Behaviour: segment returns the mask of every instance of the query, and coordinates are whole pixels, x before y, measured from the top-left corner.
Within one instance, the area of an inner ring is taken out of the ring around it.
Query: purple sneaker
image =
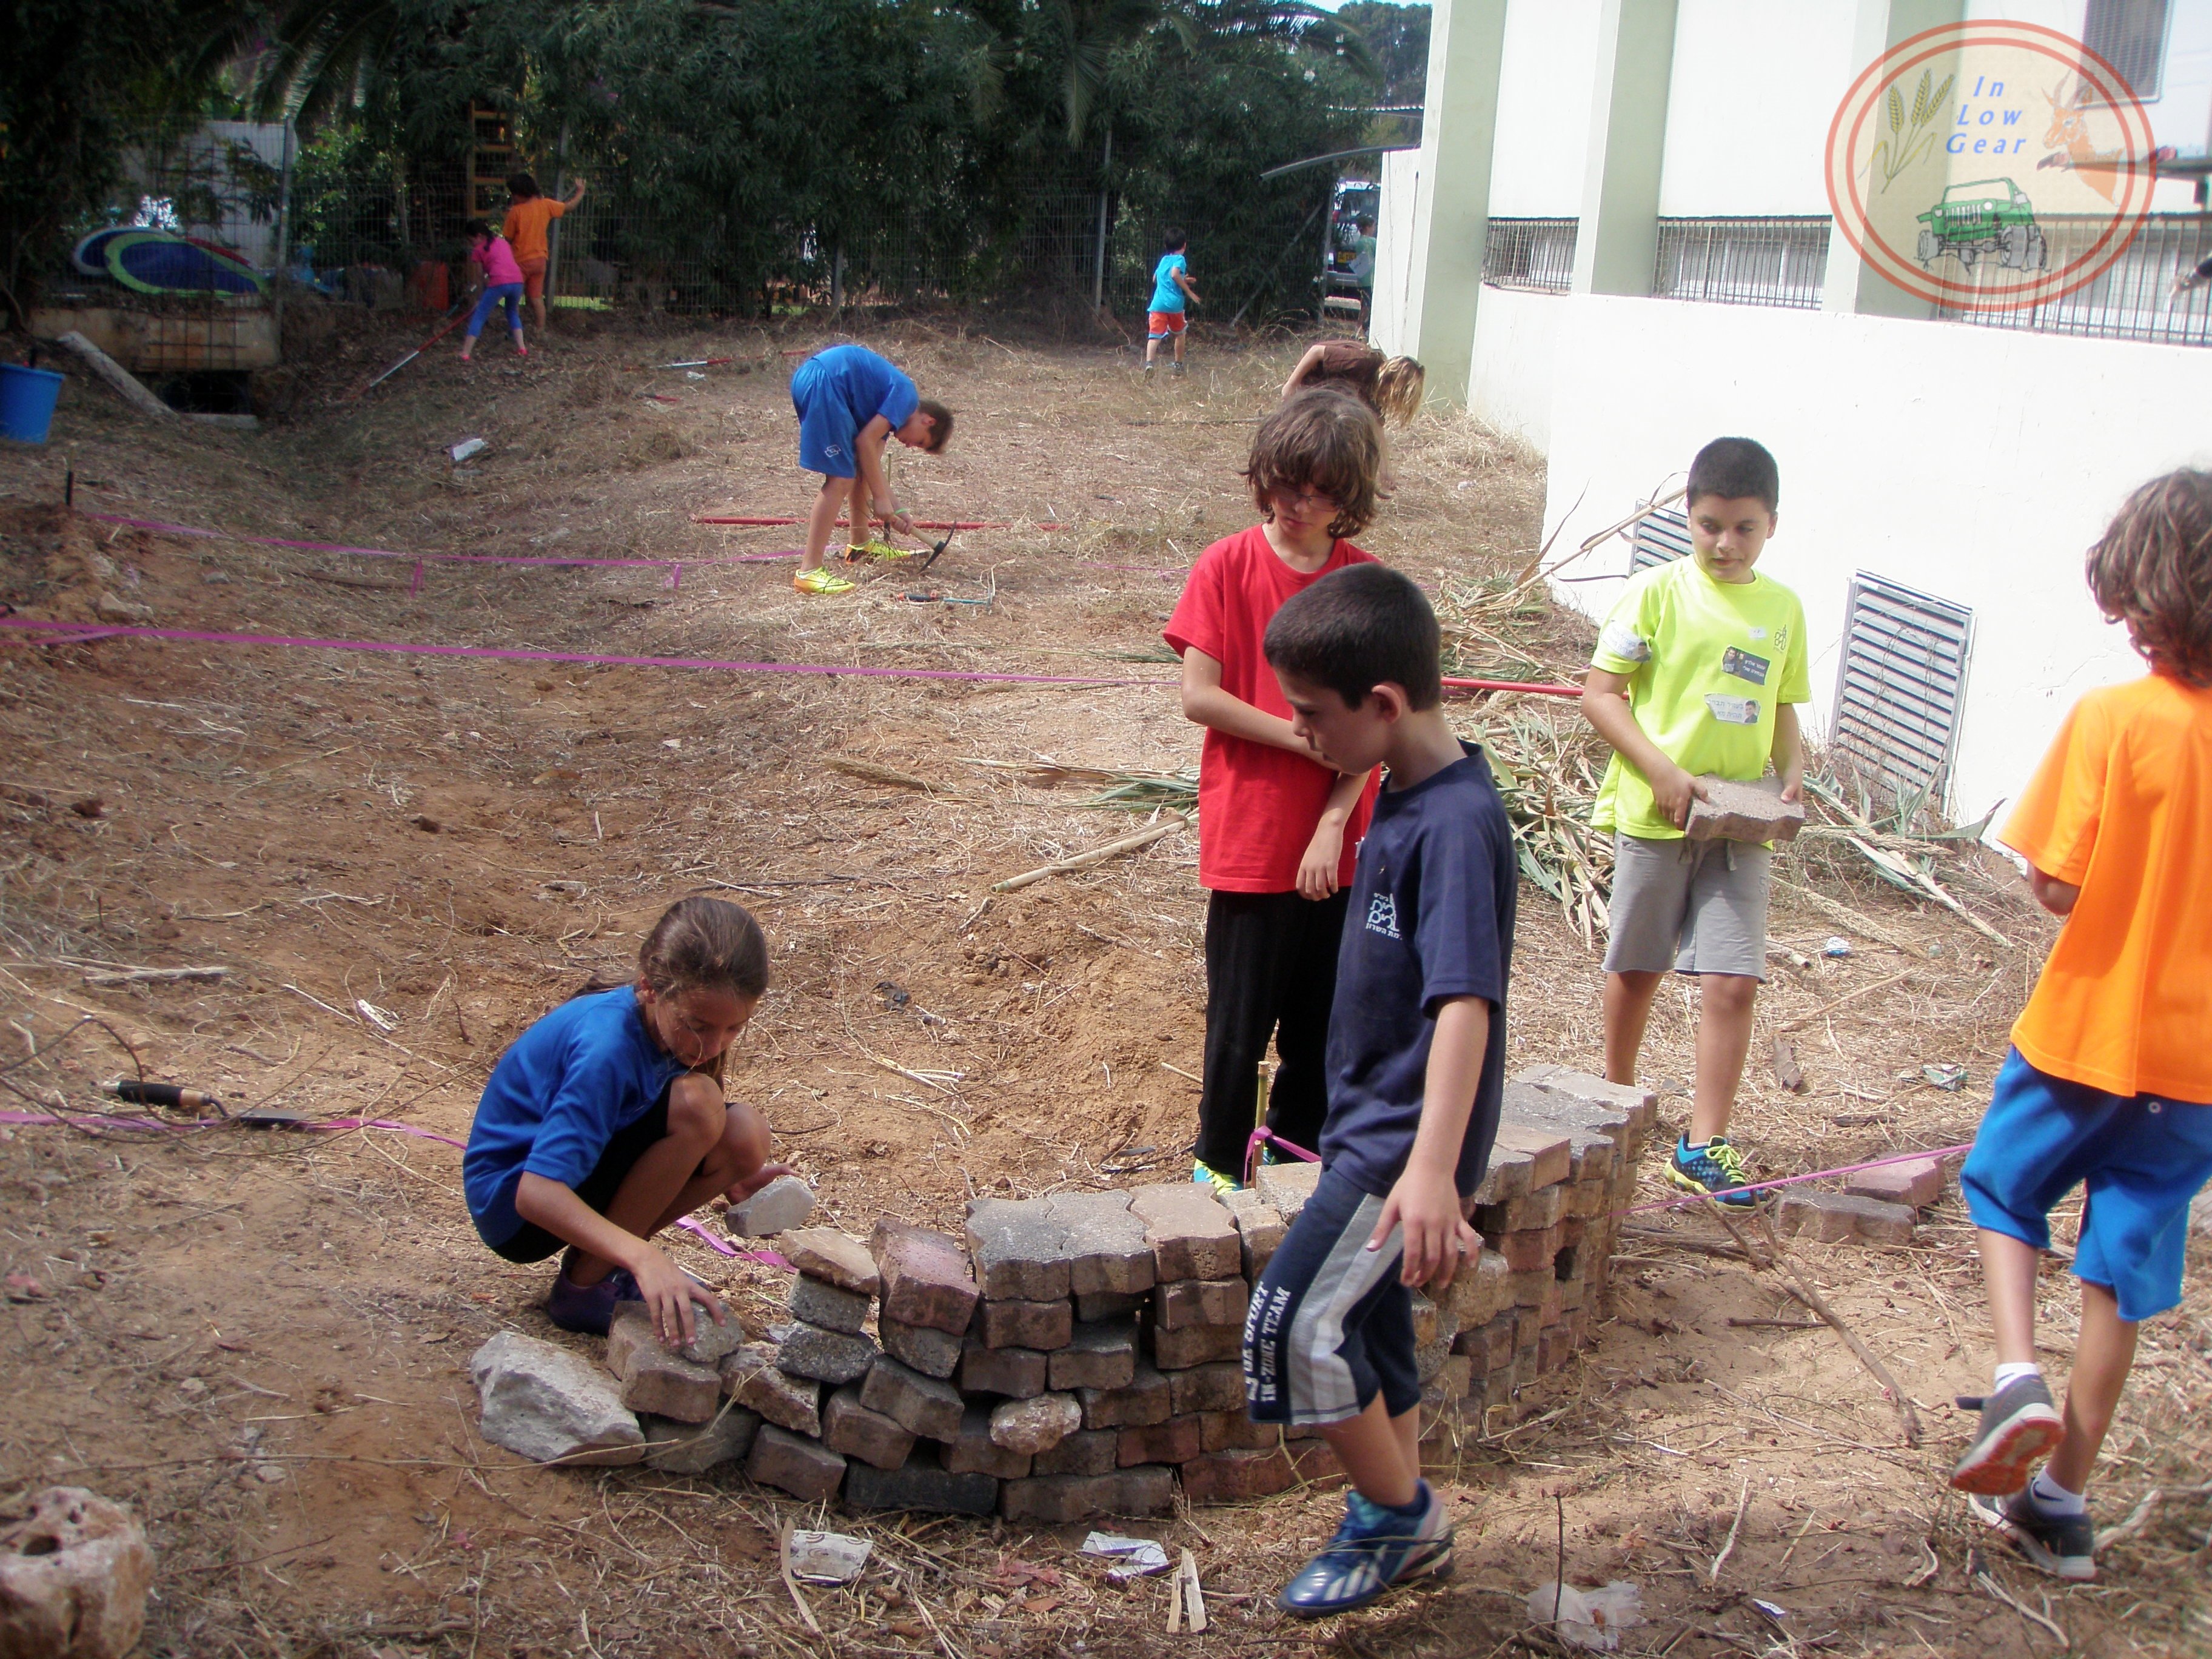
[[[616,1305],[622,1301],[642,1301],[641,1293],[629,1271],[617,1268],[603,1281],[589,1286],[576,1285],[563,1269],[558,1274],[544,1307],[554,1325],[567,1331],[604,1336],[608,1333]]]

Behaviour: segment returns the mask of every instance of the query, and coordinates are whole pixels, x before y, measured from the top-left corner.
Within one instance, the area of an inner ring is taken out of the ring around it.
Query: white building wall
[[[1404,351],[1408,326],[1408,295],[1413,276],[1413,228],[1420,184],[1420,154],[1416,149],[1383,155],[1377,220],[1375,282],[1368,338],[1377,348],[1393,355]]]
[[[1566,311],[1566,295],[1486,286],[1477,312],[1473,368],[1465,402],[1472,413],[1489,425],[1515,435],[1541,453],[1550,443],[1558,328]]]
[[[1832,708],[1845,598],[1853,572],[1863,569],[1972,608],[1977,628],[1953,785],[1956,811],[1969,818],[2021,791],[2065,708],[2083,691],[2142,672],[2121,631],[2102,623],[2081,580],[2082,556],[2130,489],[2178,465],[2212,465],[2212,434],[2174,412],[2212,407],[2212,352],[1883,318],[1591,295],[1557,297],[1546,524],[1565,523],[1557,545],[1568,549],[1680,480],[1696,447],[1714,435],[1751,435],[1775,452],[1783,481],[1779,529],[1761,564],[1803,598],[1814,654],[1810,729],[1825,732]],[[1620,586],[1610,580],[1558,586],[1561,599],[1601,615]],[[1626,574],[1629,548],[1618,540],[1597,550],[1572,574]]]
[[[1601,0],[1513,0],[1505,23],[1489,207],[1493,217],[1574,217],[1581,211],[1593,89],[1591,67],[1595,53]]]
[[[1678,0],[1676,44],[1672,62],[1659,214],[1662,217],[1827,215],[1824,157],[1829,123],[1860,65],[1850,63],[1856,0]]]

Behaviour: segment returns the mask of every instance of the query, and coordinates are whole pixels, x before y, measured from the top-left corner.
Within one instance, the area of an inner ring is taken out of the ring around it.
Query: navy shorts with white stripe
[[[1419,1397],[1410,1292],[1400,1281],[1403,1230],[1395,1231],[1376,1251],[1364,1248],[1381,1218],[1384,1202],[1333,1170],[1326,1170],[1266,1269],[1249,1309],[1243,1351],[1249,1417],[1256,1423],[1330,1424],[1357,1416],[1379,1393],[1394,1418],[1418,1407]]]

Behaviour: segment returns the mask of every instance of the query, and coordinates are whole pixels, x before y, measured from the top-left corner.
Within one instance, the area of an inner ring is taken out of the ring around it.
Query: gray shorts
[[[1664,972],[1669,966],[1685,974],[1723,974],[1764,980],[1771,850],[1759,844],[1717,840],[1644,839],[1617,831],[1609,945],[1603,965],[1607,972]]]

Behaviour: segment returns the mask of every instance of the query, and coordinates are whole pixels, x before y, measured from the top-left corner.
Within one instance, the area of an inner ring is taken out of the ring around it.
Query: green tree
[[[1336,13],[1340,21],[1362,37],[1376,66],[1382,83],[1378,102],[1387,105],[1419,105],[1425,98],[1431,11],[1428,4],[1395,4],[1384,0],[1352,0]]]

